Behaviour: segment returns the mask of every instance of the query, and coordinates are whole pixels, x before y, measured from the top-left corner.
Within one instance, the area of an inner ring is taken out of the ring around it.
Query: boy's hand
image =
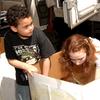
[[[33,72],[34,72],[38,73],[38,69],[34,66],[29,64],[26,66],[26,70],[25,71],[31,76],[33,76]]]

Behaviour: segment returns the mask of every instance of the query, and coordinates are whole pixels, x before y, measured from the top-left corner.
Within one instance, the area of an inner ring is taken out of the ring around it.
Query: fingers
[[[35,67],[33,67],[33,72],[38,72],[38,69]]]
[[[36,67],[32,67],[34,68],[31,68],[28,72],[29,75],[32,76],[33,76],[33,73],[38,73],[39,72],[37,68]]]

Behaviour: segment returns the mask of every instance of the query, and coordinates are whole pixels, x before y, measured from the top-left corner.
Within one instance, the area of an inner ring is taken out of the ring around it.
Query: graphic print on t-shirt
[[[18,57],[19,55],[20,59],[20,60],[29,64],[34,64],[40,59],[39,52],[40,51],[38,45],[34,44],[36,45],[29,45],[31,46],[23,45],[14,46],[14,49]]]

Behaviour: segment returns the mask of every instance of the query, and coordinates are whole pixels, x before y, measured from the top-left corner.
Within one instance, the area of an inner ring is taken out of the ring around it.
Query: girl
[[[63,51],[61,55],[60,61],[63,65],[63,68],[62,69],[64,73],[64,77],[61,79],[63,80],[76,83],[81,84],[85,84],[89,82],[94,80],[95,78],[96,66],[96,62],[95,64],[96,60],[95,53],[96,51],[94,46],[91,41],[91,39],[84,36],[77,34],[75,34],[71,36],[67,39],[66,40],[63,46],[62,51]]]

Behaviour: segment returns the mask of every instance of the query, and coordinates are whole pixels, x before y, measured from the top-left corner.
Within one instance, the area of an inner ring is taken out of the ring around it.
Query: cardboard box
[[[0,54],[4,52],[4,37],[0,37]]]
[[[61,52],[58,52],[54,54],[50,57],[51,63],[51,69],[49,73],[49,77],[45,76],[40,74],[34,73],[33,77],[30,77],[29,75],[29,81],[32,100],[98,100],[99,97],[100,99],[100,95],[98,91],[100,88],[100,67],[97,67],[96,72],[96,79],[93,81],[85,85],[81,85],[74,83],[69,82],[60,80],[60,79],[63,75],[63,72],[61,70],[62,65],[59,63],[59,59]],[[40,63],[36,64],[37,67],[40,71],[41,74],[42,65],[41,61]]]

